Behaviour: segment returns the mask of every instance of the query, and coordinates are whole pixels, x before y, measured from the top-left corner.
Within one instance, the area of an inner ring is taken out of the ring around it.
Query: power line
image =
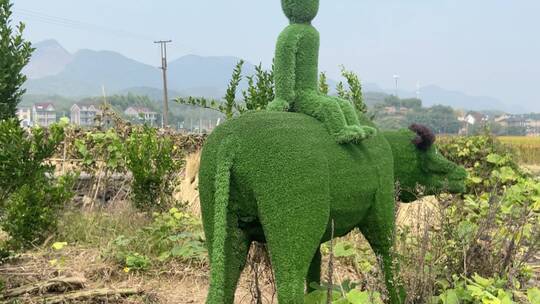
[[[45,23],[55,25],[66,27],[71,29],[82,30],[93,32],[99,32],[105,34],[122,37],[128,37],[133,39],[148,40],[154,40],[154,37],[134,33],[123,30],[106,27],[90,23],[50,15],[25,9],[14,9],[14,15],[19,17],[22,19],[26,19],[26,18]]]
[[[162,64],[161,68],[163,73],[163,82],[164,98],[163,121],[163,127],[167,127],[168,125],[168,99],[167,76],[167,44],[172,42],[172,40],[161,40],[157,41],[154,41],[155,44],[160,44],[161,54],[161,60]]]

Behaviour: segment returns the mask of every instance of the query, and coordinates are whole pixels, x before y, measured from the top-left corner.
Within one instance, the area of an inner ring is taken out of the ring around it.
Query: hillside
[[[52,95],[59,95],[71,97],[100,96],[104,85],[108,94],[131,92],[157,97],[162,88],[161,72],[157,67],[142,63],[115,52],[107,51],[81,50],[72,55],[53,39],[34,44],[37,49],[26,71],[31,79],[25,84],[29,94]],[[223,96],[234,67],[240,59],[235,57],[227,56],[206,57],[194,55],[187,55],[170,61],[168,73],[171,96],[201,96],[219,98]],[[427,106],[441,104],[457,108],[473,110],[500,110],[514,113],[525,111],[512,105],[508,105],[493,97],[471,96],[463,92],[448,90],[435,85],[431,85],[420,88],[421,98]],[[393,94],[394,90],[382,88],[376,84],[365,82],[363,86],[365,92]],[[252,75],[254,71],[254,64],[246,62],[243,69],[244,75]],[[416,92],[408,91],[399,91],[400,98],[416,97]],[[337,81],[329,79],[330,88],[334,88]],[[246,86],[245,81],[240,85],[241,89]]]
[[[111,94],[134,90],[139,92],[142,87],[149,91],[161,90],[162,86],[161,71],[156,67],[133,60],[115,52],[107,51],[81,50],[71,55],[54,40],[50,40],[35,45],[37,50],[27,69],[29,79],[26,85],[29,94],[58,95],[72,97],[93,96],[102,94],[102,86],[105,86],[107,93]],[[234,67],[240,59],[233,57],[204,57],[193,55],[187,55],[170,62],[168,71],[169,81],[169,87],[173,92],[178,91],[177,95],[190,95],[214,97],[222,97]],[[246,63],[243,70],[247,74],[252,74],[254,70],[254,64]]]

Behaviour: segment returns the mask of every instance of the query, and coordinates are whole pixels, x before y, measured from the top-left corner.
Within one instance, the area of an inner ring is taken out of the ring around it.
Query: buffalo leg
[[[236,217],[229,214],[230,220],[228,224],[228,231],[226,240],[224,261],[225,265],[225,273],[216,273],[216,270],[211,268],[210,287],[206,304],[233,304],[235,292],[242,270],[244,269],[249,249],[250,243],[245,234],[242,230],[235,226],[237,222]],[[207,240],[210,242],[213,240]]]
[[[316,251],[314,256],[309,267],[308,273],[306,279],[307,288],[308,292],[314,291],[315,289],[310,286],[313,283],[320,284],[321,278],[321,254],[320,249],[319,247]]]
[[[388,189],[381,189],[376,196],[376,201],[366,216],[363,224],[359,227],[362,233],[368,241],[379,260],[380,265],[383,271],[386,285],[390,299],[391,304],[402,304],[405,300],[405,293],[403,289],[396,280],[394,274],[398,269],[397,265],[394,261],[391,250],[394,241],[395,221],[394,215],[395,205],[393,188],[385,187]]]
[[[259,202],[259,212],[275,276],[279,304],[302,304],[304,300],[305,286],[305,281],[311,261],[319,247],[321,239],[326,229],[329,216],[329,198],[326,177],[316,176],[303,177],[299,175],[284,175],[283,176],[289,187],[305,186],[294,189],[289,188],[285,192],[282,188],[272,189],[280,184],[267,185],[268,195],[261,195]]]

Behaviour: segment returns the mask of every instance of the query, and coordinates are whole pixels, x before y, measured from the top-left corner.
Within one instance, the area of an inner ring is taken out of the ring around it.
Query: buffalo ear
[[[408,128],[412,131],[416,133],[416,137],[412,140],[412,143],[419,149],[423,151],[427,150],[432,146],[436,139],[436,137],[433,131],[426,126],[425,125],[417,124],[413,124]]]

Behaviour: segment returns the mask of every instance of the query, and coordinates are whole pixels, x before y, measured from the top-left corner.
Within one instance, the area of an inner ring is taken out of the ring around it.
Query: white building
[[[47,127],[56,122],[56,109],[52,103],[35,103],[32,108],[32,118],[33,124],[38,126]]]
[[[124,112],[125,115],[137,121],[148,124],[153,125],[157,125],[158,121],[158,113],[151,110],[145,107],[141,107],[131,106],[133,107],[128,107]]]
[[[97,105],[91,104],[75,104],[70,108],[71,116],[71,123],[81,126],[95,126],[95,117],[102,112]]]

